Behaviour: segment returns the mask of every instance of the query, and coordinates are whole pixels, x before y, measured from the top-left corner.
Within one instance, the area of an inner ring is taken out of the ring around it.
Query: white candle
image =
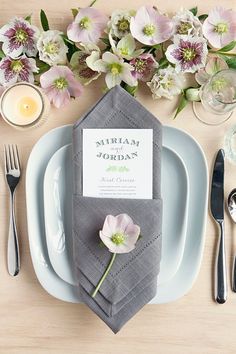
[[[23,82],[24,83],[18,83],[7,88],[2,95],[0,105],[2,117],[10,124],[14,126],[23,128],[29,126],[31,126],[39,122],[39,121],[43,116],[45,112],[46,103],[45,98],[39,88],[31,84]]]

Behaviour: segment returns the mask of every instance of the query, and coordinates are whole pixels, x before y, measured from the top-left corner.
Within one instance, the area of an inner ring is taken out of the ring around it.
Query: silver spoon
[[[236,188],[229,193],[227,205],[230,216],[234,223],[236,223]],[[235,293],[236,291],[236,256],[235,256],[233,265],[232,282],[232,289]]]

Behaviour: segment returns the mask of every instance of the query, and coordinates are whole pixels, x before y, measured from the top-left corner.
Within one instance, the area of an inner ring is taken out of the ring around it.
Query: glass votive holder
[[[17,129],[24,130],[30,128],[37,127],[43,124],[46,120],[49,113],[50,108],[50,104],[46,96],[39,87],[36,86],[27,82],[19,82],[8,87],[3,93],[0,100],[0,111],[3,119],[10,125]]]
[[[224,146],[225,156],[231,163],[236,164],[236,125],[233,125],[226,133],[224,141]]]

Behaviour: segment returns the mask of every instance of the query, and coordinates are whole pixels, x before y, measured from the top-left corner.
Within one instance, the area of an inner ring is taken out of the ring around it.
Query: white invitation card
[[[153,129],[83,129],[83,195],[90,197],[113,198],[142,199],[153,199]]]

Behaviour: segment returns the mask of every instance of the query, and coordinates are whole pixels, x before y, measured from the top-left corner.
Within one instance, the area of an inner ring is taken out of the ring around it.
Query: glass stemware
[[[197,118],[201,121],[206,124],[213,125],[217,125],[222,123],[229,119],[232,113],[236,106],[236,69],[225,69],[214,74],[209,81],[204,85],[200,89],[199,96],[200,94],[201,103],[193,102],[193,110]]]

